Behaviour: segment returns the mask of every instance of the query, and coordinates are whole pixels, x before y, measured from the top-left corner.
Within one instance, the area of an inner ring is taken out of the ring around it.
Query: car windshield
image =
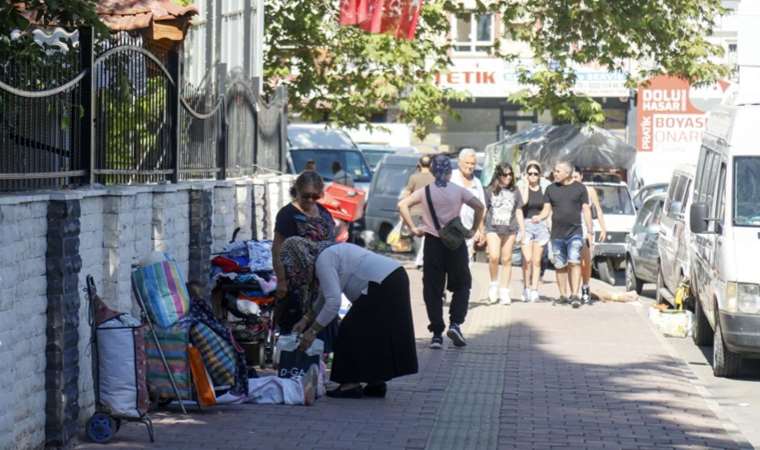
[[[621,215],[631,215],[635,214],[631,199],[625,186],[607,185],[593,185],[592,187],[596,190],[600,205],[604,214]]]
[[[734,163],[734,185],[733,189],[734,197],[734,224],[738,226],[760,226],[760,157],[736,157]]]
[[[363,149],[362,152],[367,162],[372,170],[375,170],[377,166],[384,156],[394,152],[389,150],[369,149]]]
[[[406,185],[411,175],[417,168],[413,165],[384,165],[375,175],[376,179],[372,191],[373,195],[386,195],[396,197],[400,194],[402,190]]]
[[[371,173],[367,164],[360,151],[356,150],[322,149],[301,149],[299,150],[291,150],[291,156],[295,173],[301,172],[308,161],[312,159],[315,163],[317,172],[327,181],[331,181],[333,177],[332,168],[333,162],[338,161],[346,172],[353,177],[355,182],[367,182],[371,181]]]

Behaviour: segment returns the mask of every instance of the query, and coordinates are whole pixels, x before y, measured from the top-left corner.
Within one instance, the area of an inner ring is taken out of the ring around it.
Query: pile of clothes
[[[223,314],[228,311],[240,319],[258,323],[258,319],[274,302],[273,294],[277,285],[277,280],[273,270],[271,249],[272,241],[234,241],[225,246],[222,253],[212,259],[211,284],[217,294],[217,300],[223,310],[217,311]]]

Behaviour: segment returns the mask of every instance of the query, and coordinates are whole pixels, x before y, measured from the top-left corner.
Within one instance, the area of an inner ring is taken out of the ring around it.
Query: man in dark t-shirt
[[[569,294],[570,302],[574,308],[580,307],[581,302],[577,295],[581,276],[580,268],[581,254],[584,239],[581,221],[581,212],[588,231],[592,229],[591,216],[587,189],[581,183],[575,182],[572,178],[573,168],[569,163],[560,162],[555,165],[553,173],[555,182],[546,188],[543,212],[534,218],[541,221],[552,214],[551,245],[560,293],[560,303],[566,302]],[[586,239],[593,239],[590,235]]]

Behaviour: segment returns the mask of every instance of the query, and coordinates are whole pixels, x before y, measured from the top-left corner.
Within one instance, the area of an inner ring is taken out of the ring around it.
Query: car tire
[[[715,329],[713,343],[713,372],[716,377],[733,377],[737,375],[741,366],[741,357],[737,354],[730,351],[725,345],[719,320],[716,316]]]
[[[599,262],[597,268],[599,275],[600,279],[605,282],[612,286],[616,286],[616,280],[615,275],[614,264],[611,258],[605,258]]]
[[[629,256],[626,260],[625,279],[625,286],[627,291],[635,290],[636,294],[641,294],[644,282],[636,277],[632,260]]]
[[[713,342],[713,331],[707,319],[703,308],[698,298],[694,296],[694,324],[692,332],[692,337],[696,346],[710,346]]]

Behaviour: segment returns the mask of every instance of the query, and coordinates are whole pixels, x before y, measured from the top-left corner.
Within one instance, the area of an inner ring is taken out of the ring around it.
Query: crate
[[[325,189],[324,197],[318,202],[325,207],[334,218],[348,222],[353,222],[360,219],[363,216],[366,193],[361,189],[349,187],[331,182]]]

